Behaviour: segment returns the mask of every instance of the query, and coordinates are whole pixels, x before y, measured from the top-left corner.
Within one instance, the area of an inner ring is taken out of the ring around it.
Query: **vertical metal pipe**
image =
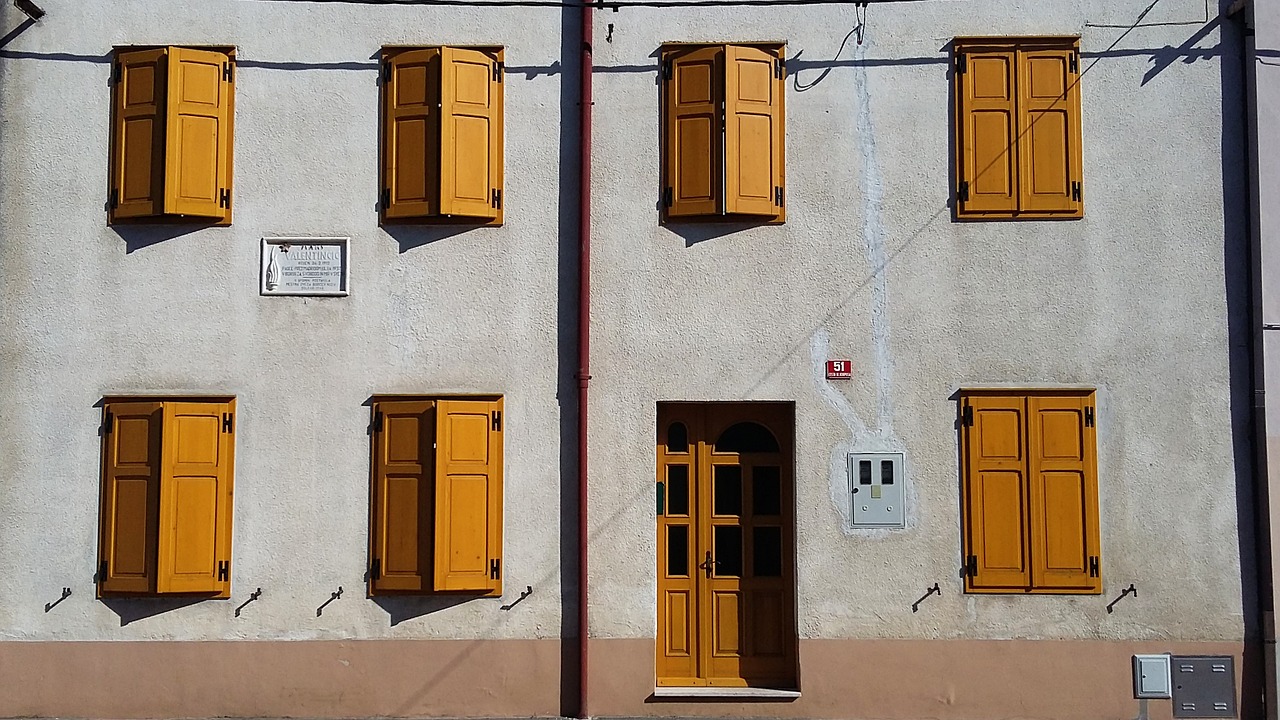
[[[579,302],[578,337],[578,516],[578,648],[579,698],[577,718],[589,718],[588,700],[588,483],[588,388],[590,377],[590,266],[591,210],[592,90],[593,68],[592,49],[593,27],[593,10],[588,0],[582,5],[581,20],[582,42],[580,72],[580,133],[579,156],[580,164],[579,233],[580,237],[578,279]]]

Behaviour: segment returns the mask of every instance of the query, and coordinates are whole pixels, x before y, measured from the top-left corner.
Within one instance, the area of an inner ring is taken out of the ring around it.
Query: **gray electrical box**
[[[1173,704],[1173,717],[1178,718],[1236,718],[1234,664],[1232,656],[1172,656]]]
[[[904,453],[855,453],[848,456],[848,470],[852,508],[852,526],[862,528],[888,527],[893,528],[905,528],[904,496]]]
[[[1171,656],[1167,654],[1140,654],[1133,657],[1134,697],[1140,699],[1169,699],[1171,695]]]

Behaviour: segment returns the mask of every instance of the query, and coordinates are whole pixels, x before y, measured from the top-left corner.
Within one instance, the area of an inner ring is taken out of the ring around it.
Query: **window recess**
[[[230,597],[232,506],[235,426],[235,400],[180,399],[108,399],[103,405],[103,461],[98,582],[98,596],[118,595],[200,594],[220,598]]]
[[[107,206],[109,223],[144,222],[207,222],[230,225],[232,215],[232,148],[235,71],[235,57],[233,48],[198,48],[167,46],[143,48],[116,48],[112,70],[113,103],[110,168]]]
[[[1049,38],[956,38],[953,44],[954,53],[956,152],[955,218],[962,220],[1071,219],[1083,217],[1084,188],[1082,174],[1079,38]]]
[[[776,43],[763,44],[667,45],[661,51],[660,77],[662,86],[661,129],[662,176],[660,203],[663,221],[752,220],[781,224],[785,219],[784,115],[785,77],[784,46]]]
[[[504,56],[502,47],[387,47],[382,51],[381,195],[379,205],[383,223],[465,223],[501,225],[503,221],[503,106]]]
[[[369,595],[458,591],[500,597],[502,590],[502,500],[503,404],[501,398],[376,398],[373,406],[372,437],[371,537],[369,583]]]

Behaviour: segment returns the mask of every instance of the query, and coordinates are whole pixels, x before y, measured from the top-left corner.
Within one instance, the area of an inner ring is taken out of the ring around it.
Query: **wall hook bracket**
[[[1115,599],[1106,606],[1106,612],[1109,614],[1113,613],[1113,607],[1127,596],[1131,594],[1136,597],[1137,593],[1135,585],[1132,582],[1128,587],[1123,589],[1121,595]]]
[[[321,616],[325,607],[342,596],[343,592],[342,586],[339,586],[335,592],[331,593],[330,598],[317,608],[316,613],[317,618]]]
[[[262,588],[259,587],[252,593],[247,600],[235,609],[234,614],[235,617],[239,617],[243,608],[252,602],[256,601],[262,595]]]
[[[501,606],[501,610],[508,611],[532,594],[533,590],[532,586],[526,586],[526,590],[522,591],[519,597],[511,603]]]
[[[61,596],[56,600],[51,603],[46,603],[43,610],[47,613],[51,611],[56,606],[62,602],[72,594],[72,591],[70,587],[63,587]]]
[[[918,612],[918,608],[921,603],[932,595],[936,594],[940,596],[941,592],[939,584],[936,581],[935,584],[920,598],[912,604],[912,612],[914,613]]]

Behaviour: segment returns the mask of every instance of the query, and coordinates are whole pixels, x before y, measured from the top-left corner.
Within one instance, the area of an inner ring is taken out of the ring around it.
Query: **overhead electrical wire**
[[[776,6],[851,5],[865,6],[871,3],[894,3],[927,2],[934,0],[865,0],[858,2],[847,0],[589,0],[585,1],[579,0],[257,0],[268,2],[296,2],[396,6],[528,7],[565,8],[590,8],[617,11],[624,8],[734,7],[751,6],[763,7]]]

